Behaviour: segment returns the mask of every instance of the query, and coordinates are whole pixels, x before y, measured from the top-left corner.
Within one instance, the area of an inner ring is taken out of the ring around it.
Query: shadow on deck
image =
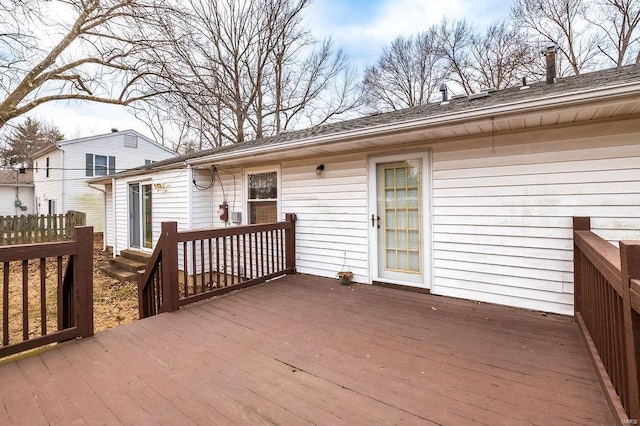
[[[428,424],[613,424],[608,408],[573,319],[515,309],[370,286],[341,287],[333,280],[304,276],[288,276],[273,282],[103,332],[91,338],[63,344],[33,356],[0,365],[0,424],[158,424],[227,424],[252,422],[286,424],[370,424],[406,422]]]

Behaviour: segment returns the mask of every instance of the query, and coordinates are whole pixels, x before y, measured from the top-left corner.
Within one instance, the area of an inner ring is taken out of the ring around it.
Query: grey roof
[[[29,184],[33,184],[33,173],[31,170],[27,170],[26,173],[20,173],[16,170],[0,170],[0,185],[14,185],[18,184],[22,185]]]
[[[422,118],[443,116],[483,108],[542,99],[550,97],[583,92],[590,89],[611,87],[640,82],[640,63],[573,76],[557,78],[554,84],[539,82],[531,84],[524,90],[519,87],[512,87],[498,91],[488,92],[467,97],[458,97],[451,99],[445,104],[438,102],[395,111],[374,114],[362,117],[279,134],[275,136],[256,139],[237,144],[200,151],[157,162],[131,170],[148,170],[214,154],[238,152],[251,148],[272,145],[315,137],[335,135],[345,132],[389,124],[399,123]]]

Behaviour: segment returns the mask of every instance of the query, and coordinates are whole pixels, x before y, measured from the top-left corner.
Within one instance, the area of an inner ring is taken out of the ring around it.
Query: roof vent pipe
[[[546,84],[552,84],[555,82],[556,74],[556,54],[559,48],[555,45],[548,46],[542,53],[545,55],[546,61]]]
[[[448,88],[446,84],[445,83],[441,83],[439,87],[439,91],[441,92],[442,96],[442,102],[447,102],[448,100]]]
[[[111,128],[111,132],[114,133],[118,132],[118,129],[116,128]]]

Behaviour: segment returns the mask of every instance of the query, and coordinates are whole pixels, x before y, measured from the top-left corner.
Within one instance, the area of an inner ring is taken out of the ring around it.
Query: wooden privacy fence
[[[621,241],[619,248],[602,239],[590,231],[590,218],[574,218],[574,301],[575,317],[587,345],[612,411],[617,418],[619,424],[638,424],[640,414],[639,387],[640,379],[638,365],[640,358],[640,241],[629,242]]]
[[[86,213],[74,211],[69,211],[65,214],[53,215],[33,215],[11,216],[0,216],[0,246],[19,244],[24,244],[70,240],[73,236],[73,228],[86,225]]]
[[[139,275],[139,301],[140,317],[144,318],[158,313],[175,311],[181,306],[234,290],[258,284],[279,276],[295,273],[295,214],[287,214],[285,222],[252,225],[209,230],[178,232],[176,222],[163,222],[161,236],[156,246],[145,271]]]
[[[93,227],[76,227],[75,232],[75,239],[71,241],[0,247],[0,265],[2,269],[2,345],[0,349],[0,358],[5,356],[52,343],[93,335]]]

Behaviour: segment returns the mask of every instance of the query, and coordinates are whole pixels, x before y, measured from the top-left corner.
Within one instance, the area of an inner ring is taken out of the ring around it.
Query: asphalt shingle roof
[[[480,95],[450,98],[446,105],[438,102],[390,112],[380,113],[353,119],[292,131],[284,132],[274,136],[251,140],[239,144],[210,149],[192,153],[144,166],[132,170],[146,170],[215,154],[238,152],[252,148],[306,139],[312,137],[328,136],[387,124],[393,124],[423,118],[447,115],[489,107],[529,101],[574,93],[579,93],[589,89],[602,88],[640,82],[640,63],[626,66],[573,76],[557,78],[554,84],[543,82],[532,83],[525,91],[518,87],[513,87]]]

